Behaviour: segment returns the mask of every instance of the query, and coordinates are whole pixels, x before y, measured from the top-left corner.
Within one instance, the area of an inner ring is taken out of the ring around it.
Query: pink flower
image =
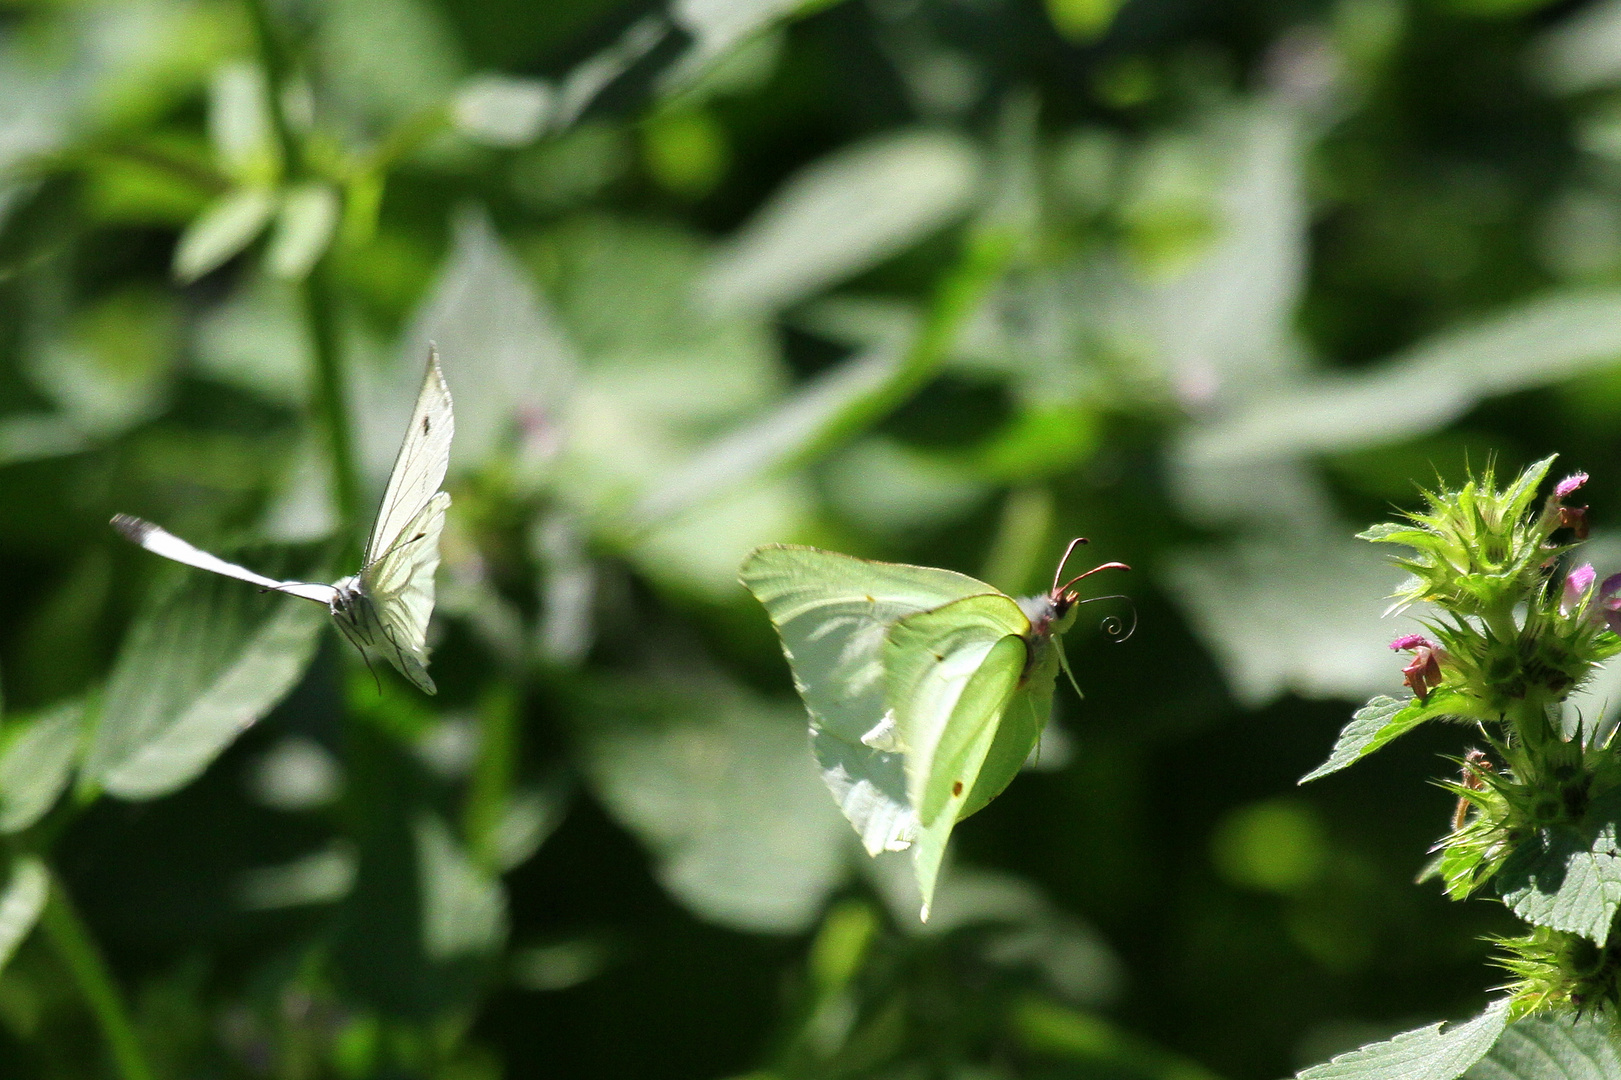
[[[1590,479],[1586,472],[1578,472],[1562,480],[1554,489],[1554,498],[1562,500],[1570,495],[1583,486]]]
[[[1599,587],[1595,600],[1595,614],[1603,620],[1611,631],[1621,635],[1621,572],[1606,578]]]
[[[1414,655],[1408,665],[1403,668],[1404,682],[1414,693],[1421,703],[1427,701],[1428,696],[1444,680],[1439,661],[1446,655],[1440,646],[1417,633],[1402,636],[1391,643],[1391,649],[1398,651],[1412,650]]]
[[[1579,606],[1593,586],[1596,576],[1596,572],[1591,564],[1583,564],[1570,571],[1565,580],[1560,606],[1561,614],[1568,615]]]

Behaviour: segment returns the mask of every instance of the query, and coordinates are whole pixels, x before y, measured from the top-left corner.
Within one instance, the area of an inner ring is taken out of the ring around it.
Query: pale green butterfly
[[[451,399],[434,351],[430,350],[427,368],[406,435],[395,461],[378,514],[366,544],[361,571],[331,584],[274,580],[200,550],[149,521],[120,513],[111,522],[126,538],[163,557],[283,593],[326,604],[339,630],[365,654],[367,648],[380,653],[415,686],[432,695],[437,690],[425,668],[429,659],[424,636],[434,604],[440,537],[451,496],[440,489],[447,470],[454,425]]]
[[[1032,753],[1049,717],[1057,672],[1073,677],[1057,640],[1077,616],[1075,582],[1103,569],[1129,569],[1122,562],[1105,563],[1061,584],[1058,577],[1080,539],[1071,542],[1048,593],[1016,601],[982,581],[948,570],[870,561],[808,547],[772,544],[753,551],[741,565],[740,580],[767,609],[810,715],[813,749],[826,781],[870,854],[911,847],[926,921],[947,839],[955,823],[980,809],[1005,788]]]

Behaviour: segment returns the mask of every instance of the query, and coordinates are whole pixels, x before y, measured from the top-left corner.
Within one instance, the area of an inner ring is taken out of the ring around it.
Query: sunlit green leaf
[[[284,279],[297,280],[306,276],[325,252],[331,241],[338,223],[341,208],[338,194],[330,185],[322,183],[306,183],[287,188],[265,256],[267,267],[273,275]]]
[[[506,937],[508,922],[505,892],[499,880],[479,868],[442,820],[432,815],[424,815],[415,822],[416,851],[422,908],[422,936],[424,952],[431,960],[443,962],[463,956],[485,954],[499,947]]]
[[[1400,700],[1384,696],[1375,697],[1353,715],[1353,719],[1342,731],[1327,761],[1300,780],[1302,784],[1345,768],[1430,719],[1451,715],[1471,715],[1473,704],[1458,692],[1444,689],[1431,694],[1424,703],[1415,698]]]
[[[1621,789],[1613,789],[1593,801],[1581,825],[1560,825],[1539,829],[1519,839],[1497,875],[1497,886],[1506,904],[1523,919],[1535,925],[1579,934],[1602,946],[1609,940],[1612,922],[1621,905]]]
[[[0,833],[14,833],[30,827],[50,810],[67,786],[82,743],[85,708],[81,701],[60,704],[27,721],[9,720],[0,755]]]
[[[101,716],[86,760],[86,777],[121,798],[151,799],[187,784],[244,730],[264,716],[298,681],[310,659],[327,612],[308,601],[261,591],[218,575],[187,572],[176,589],[147,606],[128,634],[107,685]]]
[[[236,182],[251,186],[273,185],[278,178],[282,164],[268,97],[269,93],[263,70],[256,65],[238,61],[223,66],[215,73],[210,87],[209,132],[220,167]]]
[[[1297,1080],[1455,1080],[1486,1055],[1506,1027],[1508,1019],[1507,1000],[1493,1003],[1484,1013],[1469,1022],[1451,1025],[1437,1024],[1404,1033],[1384,1042],[1371,1044],[1299,1073]]]
[[[1621,1074],[1621,1054],[1612,1027],[1601,1017],[1575,1018],[1567,1014],[1555,1013],[1523,1019],[1508,1027],[1488,1054],[1464,1074],[1464,1080],[1575,1080],[1608,1080]]]
[[[523,146],[535,140],[545,128],[553,111],[554,93],[550,85],[540,80],[485,74],[469,80],[457,90],[452,106],[452,115],[457,128],[469,137],[494,146],[507,147]]]

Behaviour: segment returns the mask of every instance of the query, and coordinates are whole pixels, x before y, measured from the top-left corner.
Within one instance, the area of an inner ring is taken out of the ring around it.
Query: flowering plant
[[[1432,718],[1470,724],[1484,744],[1456,759],[1459,776],[1442,784],[1460,799],[1451,831],[1439,840],[1424,878],[1438,878],[1449,896],[1459,900],[1489,887],[1529,926],[1524,936],[1498,939],[1501,965],[1511,973],[1507,998],[1488,1012],[1496,1028],[1534,1013],[1592,1014],[1614,1030],[1621,1015],[1621,937],[1615,929],[1621,904],[1621,757],[1614,726],[1567,706],[1567,697],[1621,648],[1621,573],[1600,581],[1592,565],[1571,565],[1570,552],[1587,534],[1586,508],[1569,504],[1588,478],[1581,472],[1564,479],[1537,507],[1537,492],[1554,460],[1550,456],[1499,490],[1490,467],[1458,488],[1425,493],[1426,508],[1360,534],[1372,542],[1403,545],[1409,551],[1395,560],[1411,574],[1398,590],[1392,611],[1425,604],[1424,633],[1404,634],[1390,647],[1409,656],[1403,672],[1409,698],[1376,697],[1355,714],[1326,762],[1301,782],[1332,774]]]

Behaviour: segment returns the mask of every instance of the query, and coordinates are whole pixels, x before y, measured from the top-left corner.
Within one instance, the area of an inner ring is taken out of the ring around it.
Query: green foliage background
[[[1413,623],[1379,617],[1400,576],[1352,533],[1416,501],[1413,485],[1495,457],[1504,476],[1548,452],[1592,473],[1593,562],[1619,567],[1621,373],[1621,4],[1535,0],[1047,0],[677,0],[291,0],[52,0],[0,11],[0,820],[19,904],[47,865],[110,966],[152,1071],[165,1077],[1277,1077],[1393,1031],[1479,1012],[1494,981],[1482,936],[1514,929],[1502,908],[1410,884],[1453,807],[1428,781],[1469,744],[1466,730],[1432,725],[1347,774],[1298,790],[1355,703],[1401,683],[1388,642]],[[1039,589],[1070,536],[1127,563],[1137,632],[1122,644],[1080,626],[1067,643],[1087,699],[1060,686],[1053,736],[1008,793],[960,827],[931,927],[917,925],[902,855],[867,859],[814,774],[799,706],[765,616],[733,579],[751,546],[781,540],[966,571],[1013,592]],[[336,577],[375,505],[432,338],[458,406],[431,700],[362,665],[309,611],[170,565],[120,542],[106,519],[130,511],[267,572]],[[0,1074],[30,1078],[120,1075],[61,949],[67,909],[51,908],[0,973]],[[335,418],[353,428],[356,490],[346,490],[326,437]],[[1621,685],[1591,686],[1578,707],[1602,712]],[[0,903],[0,957],[17,938]]]

